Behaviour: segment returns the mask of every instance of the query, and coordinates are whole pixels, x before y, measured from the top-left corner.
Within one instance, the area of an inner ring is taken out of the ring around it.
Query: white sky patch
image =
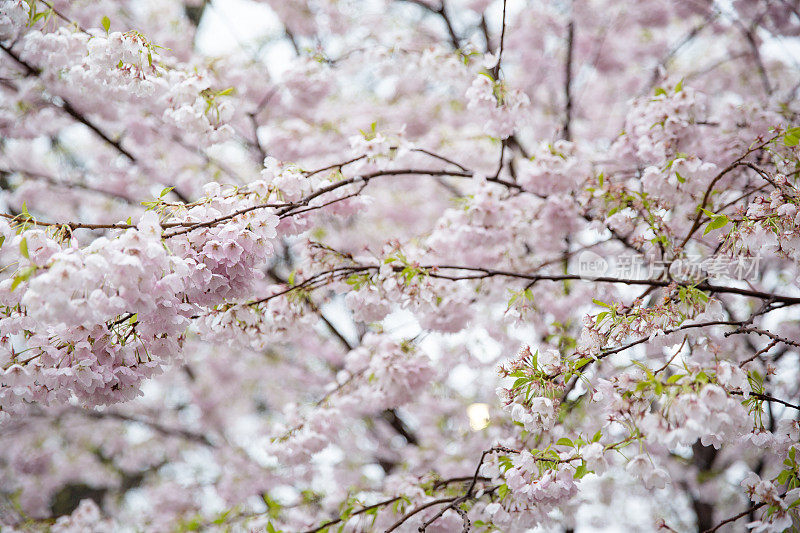
[[[240,53],[263,60],[273,77],[278,78],[287,70],[294,56],[294,51],[285,36],[284,29],[279,19],[267,5],[249,0],[214,0],[209,4],[204,13],[196,37],[196,48],[201,54],[212,56]]]
[[[268,6],[247,0],[215,0],[207,6],[197,33],[196,42],[197,49],[203,54],[216,55],[233,53],[238,49],[258,53],[258,48],[254,43],[259,39],[282,31],[281,23],[275,14]]]

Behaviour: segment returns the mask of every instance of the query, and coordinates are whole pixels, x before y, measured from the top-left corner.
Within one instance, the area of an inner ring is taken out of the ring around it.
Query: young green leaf
[[[707,225],[705,230],[704,235],[714,230],[719,229],[725,226],[729,223],[729,218],[725,215],[718,215],[713,218],[711,222]]]
[[[787,130],[783,137],[784,144],[787,146],[797,146],[800,142],[800,127],[794,127]]]
[[[19,270],[15,276],[14,276],[10,290],[13,291],[23,282],[28,280],[33,274],[37,270],[37,266],[30,266]]]

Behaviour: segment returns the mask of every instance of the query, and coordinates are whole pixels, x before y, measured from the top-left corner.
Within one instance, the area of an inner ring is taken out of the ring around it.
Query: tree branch
[[[573,105],[571,88],[572,80],[572,68],[574,49],[574,21],[570,20],[567,33],[567,53],[565,65],[565,83],[564,87],[565,97],[565,114],[563,126],[563,138],[568,141],[572,140],[571,130],[572,110]]]

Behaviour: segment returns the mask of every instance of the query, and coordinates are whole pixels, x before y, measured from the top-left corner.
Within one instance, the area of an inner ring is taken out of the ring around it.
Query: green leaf
[[[576,469],[574,476],[575,479],[580,479],[589,473],[589,472],[585,464],[580,464]]]
[[[106,33],[108,33],[110,29],[110,20],[108,16],[104,16],[101,20],[102,27],[105,29]]]
[[[505,498],[509,491],[507,484],[502,484],[497,488],[498,495],[501,500]]]
[[[563,437],[558,440],[556,444],[565,446],[574,447],[573,441],[567,437]]]
[[[797,146],[800,142],[800,127],[794,127],[787,130],[783,137],[784,143],[787,146]]]
[[[176,187],[165,187],[161,192],[159,197],[163,197],[173,190]]]
[[[680,184],[681,183],[685,183],[686,181],[687,180],[683,177],[682,177],[680,173],[676,172],[676,177]]]
[[[686,375],[684,374],[676,374],[671,376],[667,379],[667,383],[670,384],[676,383],[678,381],[683,377]]]
[[[512,389],[516,389],[527,384],[530,380],[530,378],[524,377],[520,377],[515,380],[515,381],[512,387]]]
[[[20,253],[23,257],[28,258],[29,258],[29,254],[27,242],[26,238],[23,238],[20,243]]]
[[[729,218],[725,215],[720,215],[713,218],[712,220],[707,226],[704,232],[704,235],[714,230],[719,229],[725,226],[729,223]]]
[[[602,189],[604,182],[604,173],[602,173],[598,176],[599,185]]]
[[[592,302],[596,304],[597,305],[610,309],[611,307],[610,305],[596,299],[592,299]]]
[[[679,93],[682,90],[683,86],[684,79],[682,78],[675,87],[674,91],[675,93]]]
[[[777,483],[781,485],[786,484],[789,479],[790,474],[791,476],[791,472],[787,470],[783,470],[778,476],[776,479]]]
[[[32,275],[38,268],[35,266],[30,266],[19,270],[18,273],[14,276],[10,290],[14,291],[18,285],[29,279]]]
[[[655,90],[655,96],[666,95],[668,95],[667,94],[666,90],[660,87],[657,87]]]
[[[534,300],[534,296],[531,288],[526,288],[523,294],[526,299],[532,302]]]
[[[0,236],[0,248],[1,248],[5,240],[5,236]]]
[[[217,519],[212,522],[216,525],[221,525],[225,523],[232,510],[229,509],[229,510],[222,512]]]
[[[592,442],[598,442],[602,436],[602,430],[598,430],[592,438]]]

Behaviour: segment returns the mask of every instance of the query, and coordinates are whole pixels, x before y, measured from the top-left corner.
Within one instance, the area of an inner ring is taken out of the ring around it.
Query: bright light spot
[[[218,55],[232,53],[239,49],[250,54],[258,54],[258,40],[282,30],[281,22],[272,10],[266,5],[249,0],[215,0],[205,9],[196,39],[197,48],[202,53],[209,55]]]
[[[488,404],[482,403],[473,403],[467,407],[467,413],[470,424],[470,428],[474,431],[478,431],[486,428],[489,424],[490,419],[489,412],[489,408]]]

